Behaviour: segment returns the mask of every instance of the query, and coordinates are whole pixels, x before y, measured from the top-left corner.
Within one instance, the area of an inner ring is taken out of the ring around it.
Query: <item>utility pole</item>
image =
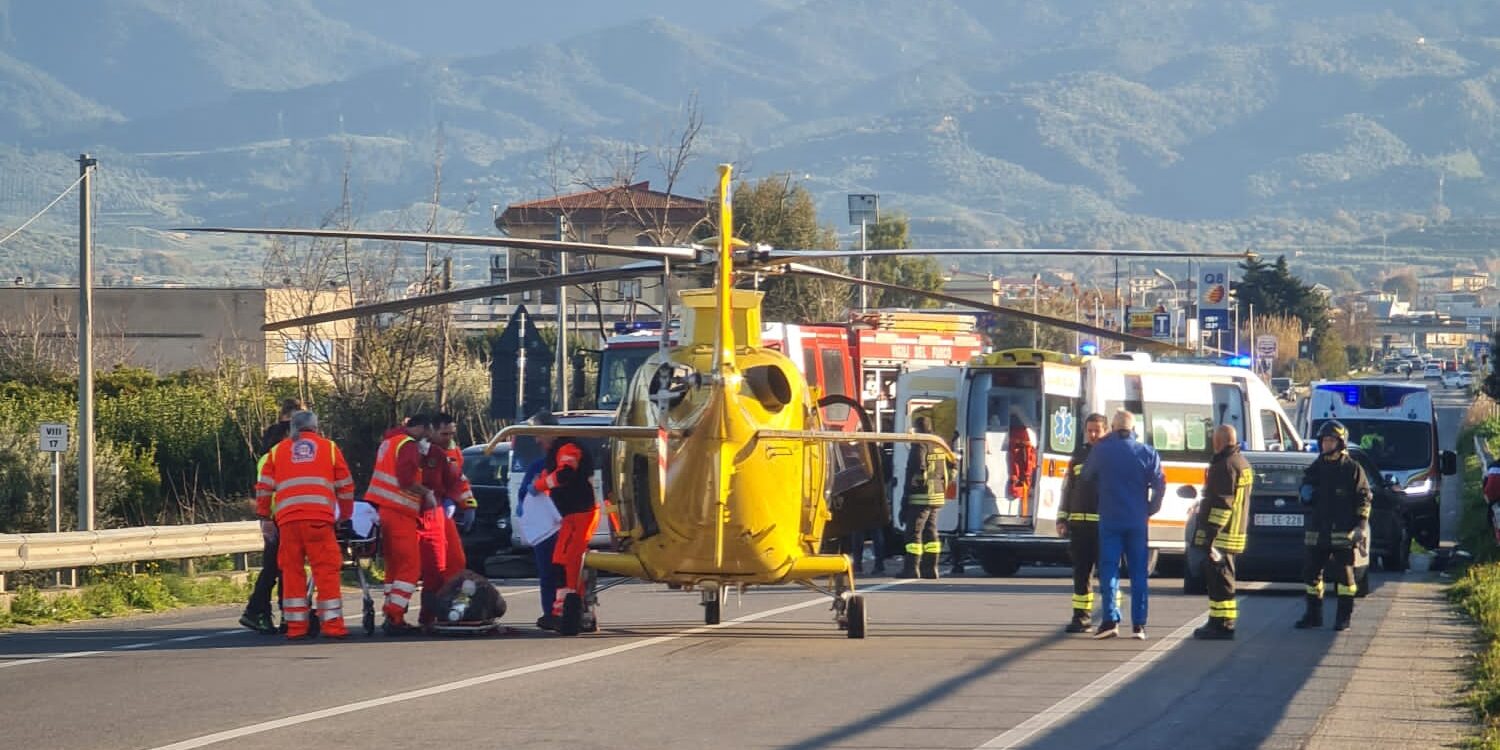
[[[81,154],[79,158],[80,173],[79,228],[79,319],[78,332],[79,354],[78,417],[78,512],[79,530],[93,531],[95,523],[93,441],[94,430],[92,335],[93,293],[92,176],[98,161],[87,154]]]
[[[523,307],[518,316],[517,321],[519,335],[518,339],[517,386],[515,416],[514,423],[519,424],[526,419],[524,402],[526,365],[526,314]]]
[[[1039,314],[1039,291],[1040,273],[1036,272],[1033,276],[1033,315]],[[1039,326],[1037,321],[1033,320],[1032,325],[1032,349],[1036,349],[1038,345]]]
[[[558,287],[557,298],[557,325],[556,363],[557,371],[556,382],[558,386],[556,400],[559,411],[568,411],[567,331],[567,285],[563,284]],[[559,213],[557,220],[557,233],[559,241],[566,241],[569,228],[567,217]],[[559,252],[559,270],[561,275],[568,274],[568,260],[566,252]]]
[[[440,338],[436,361],[436,385],[435,402],[439,411],[446,411],[446,378],[447,360],[450,335],[451,307],[445,303],[440,309]],[[452,257],[443,257],[440,287],[445,292],[451,289],[452,281]]]
[[[860,222],[860,245],[861,251],[860,264],[862,281],[868,281],[867,232],[867,221],[862,218]],[[868,311],[868,286],[862,284],[860,288],[860,304],[862,313]]]

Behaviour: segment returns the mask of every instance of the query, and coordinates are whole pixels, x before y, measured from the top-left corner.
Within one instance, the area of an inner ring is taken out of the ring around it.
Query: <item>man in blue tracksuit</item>
[[[1161,509],[1166,487],[1161,460],[1154,448],[1134,438],[1135,417],[1131,412],[1121,409],[1111,419],[1112,432],[1093,447],[1084,467],[1083,478],[1098,487],[1099,576],[1105,613],[1094,638],[1110,638],[1118,635],[1121,616],[1118,602],[1119,588],[1119,561],[1123,549],[1131,574],[1131,611],[1134,638],[1144,640],[1147,617],[1148,565],[1148,519]]]

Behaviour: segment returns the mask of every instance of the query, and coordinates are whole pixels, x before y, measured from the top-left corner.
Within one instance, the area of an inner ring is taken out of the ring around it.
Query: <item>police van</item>
[[[1440,497],[1442,477],[1456,473],[1457,459],[1455,452],[1439,450],[1436,412],[1431,394],[1425,385],[1371,381],[1316,381],[1311,385],[1308,397],[1299,404],[1297,419],[1304,435],[1314,436],[1325,421],[1336,419],[1350,431],[1349,443],[1360,447],[1376,462],[1383,481],[1403,496],[1403,513],[1413,538],[1429,549],[1437,548],[1440,529]]]
[[[1184,552],[1183,529],[1201,489],[1212,454],[1212,432],[1220,423],[1235,426],[1245,449],[1299,451],[1303,442],[1269,388],[1246,368],[1219,364],[1155,361],[1142,352],[1106,357],[1082,357],[1030,349],[1013,349],[982,356],[965,366],[932,368],[903,375],[897,385],[897,431],[908,431],[917,415],[931,417],[935,433],[949,441],[959,457],[958,480],[939,516],[939,529],[957,554],[974,558],[990,575],[1011,575],[1024,561],[1066,561],[1068,545],[1057,533],[1057,515],[1069,458],[1082,439],[1082,423],[1090,412],[1110,416],[1121,407],[1135,414],[1138,436],[1161,453],[1168,489],[1162,510],[1149,521],[1153,564],[1159,553],[1180,555]],[[892,502],[898,516],[904,486],[907,448],[898,444],[893,457],[894,487]]]

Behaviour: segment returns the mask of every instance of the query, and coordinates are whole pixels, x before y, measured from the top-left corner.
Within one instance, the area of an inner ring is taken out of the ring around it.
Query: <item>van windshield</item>
[[[1339,419],[1350,432],[1350,445],[1362,448],[1376,463],[1382,471],[1407,471],[1428,468],[1433,464],[1432,423],[1413,421],[1351,419]],[[1325,420],[1319,420],[1313,424],[1312,435],[1316,436]]]

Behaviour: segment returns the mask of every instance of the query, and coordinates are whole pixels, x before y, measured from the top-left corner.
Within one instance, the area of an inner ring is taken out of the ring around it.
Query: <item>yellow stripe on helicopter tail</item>
[[[737,388],[728,384],[735,371],[735,346],[733,326],[733,286],[732,255],[734,247],[734,228],[732,202],[732,164],[720,164],[718,168],[720,221],[717,301],[718,327],[715,355],[716,390],[721,404],[719,446],[715,493],[716,502],[714,527],[715,531],[714,562],[716,568],[722,566],[725,528],[729,494],[731,490],[735,450],[729,432],[730,413],[733,409]]]

